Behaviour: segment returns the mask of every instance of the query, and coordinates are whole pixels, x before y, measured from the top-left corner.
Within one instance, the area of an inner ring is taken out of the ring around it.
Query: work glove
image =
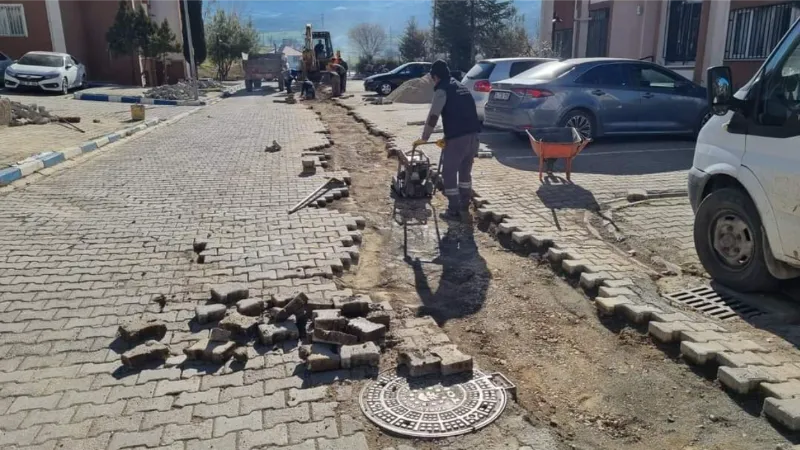
[[[414,141],[413,144],[414,147],[422,145],[427,143],[429,141],[427,141],[423,139],[418,139]]]
[[[445,139],[440,139],[436,141],[436,145],[441,149],[444,149],[446,144]]]

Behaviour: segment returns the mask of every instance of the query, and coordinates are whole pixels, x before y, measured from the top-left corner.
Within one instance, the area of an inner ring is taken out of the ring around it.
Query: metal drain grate
[[[709,286],[700,287],[676,292],[664,295],[667,298],[690,307],[706,315],[724,320],[739,316],[747,319],[764,314],[764,311],[758,309],[750,305],[724,294],[719,293]]]

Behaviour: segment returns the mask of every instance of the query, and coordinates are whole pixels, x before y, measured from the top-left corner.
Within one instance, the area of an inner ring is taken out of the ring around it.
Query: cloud
[[[342,11],[347,10],[347,7],[343,6],[338,6],[332,9],[335,11]]]

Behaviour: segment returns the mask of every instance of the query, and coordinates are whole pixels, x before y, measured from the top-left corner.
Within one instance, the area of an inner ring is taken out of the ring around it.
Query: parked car
[[[724,66],[708,69],[708,99],[714,115],[705,125],[698,136],[693,163],[688,175],[689,199],[695,212],[694,231],[695,248],[703,266],[713,279],[722,284],[743,291],[768,291],[776,287],[781,279],[797,278],[800,274],[800,153],[800,91],[800,21],[796,21],[751,80],[734,95],[731,69]]]
[[[0,85],[2,85],[4,81],[5,70],[9,66],[14,62],[12,58],[1,52],[0,53]]]
[[[696,134],[709,116],[705,89],[674,72],[656,64],[637,60],[606,58],[582,58],[544,63],[513,78],[492,84],[492,91],[485,107],[484,126],[522,133],[534,127],[575,127],[584,137],[593,138],[609,135],[644,134]]]
[[[44,52],[29,52],[5,69],[5,76],[4,85],[6,89],[39,89],[52,92],[68,93],[69,89],[85,86],[87,82],[87,77],[85,67],[73,57],[67,53]]]
[[[423,62],[409,62],[398,67],[388,72],[370,76],[364,79],[364,87],[366,91],[374,91],[381,95],[387,95],[408,80],[421,77],[430,72],[431,63]]]
[[[483,121],[484,115],[484,107],[488,99],[491,88],[491,83],[514,77],[540,64],[550,61],[555,61],[555,59],[543,58],[520,57],[518,58],[505,58],[489,59],[480,61],[471,68],[462,79],[462,83],[469,89],[475,101],[479,118]]]

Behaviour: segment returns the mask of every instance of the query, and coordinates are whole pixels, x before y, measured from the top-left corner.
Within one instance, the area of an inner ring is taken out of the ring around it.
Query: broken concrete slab
[[[331,330],[326,330],[318,328],[315,328],[312,337],[312,341],[315,342],[337,345],[353,345],[359,342],[358,336],[339,331]]]
[[[202,339],[191,346],[183,349],[188,359],[201,360],[209,361],[214,363],[221,364],[228,360],[236,347],[236,343],[231,341],[225,342],[214,342],[208,339]]]
[[[166,325],[162,322],[156,319],[138,318],[137,319],[127,320],[120,324],[118,331],[121,338],[129,343],[136,343],[148,340],[160,340],[165,336],[167,329]]]
[[[381,324],[375,323],[368,320],[365,318],[360,317],[348,320],[347,331],[357,337],[360,342],[376,341],[385,337],[386,331],[386,326]]]
[[[361,366],[378,367],[380,360],[380,350],[378,346],[371,342],[355,345],[343,345],[340,349],[339,353],[341,361],[341,367],[346,369]]]
[[[445,376],[458,373],[467,372],[471,372],[473,369],[473,360],[471,356],[464,354],[457,349],[455,345],[450,344],[431,348],[430,352],[441,359],[441,374]]]
[[[258,324],[258,318],[242,315],[237,312],[233,312],[229,314],[219,322],[219,327],[239,336],[246,335]]]
[[[196,307],[195,311],[196,313],[196,319],[199,324],[205,324],[211,322],[220,320],[224,317],[227,310],[224,304],[210,304],[208,305],[203,305]]]
[[[315,329],[341,331],[345,329],[347,323],[347,319],[341,316],[340,310],[336,309],[325,309],[321,310],[314,310],[312,313],[312,317]]]
[[[369,297],[364,295],[354,295],[356,296],[344,297],[337,297],[333,299],[334,308],[339,309],[345,317],[365,317],[370,311],[370,306],[372,303]]]
[[[169,349],[166,345],[154,340],[150,340],[122,354],[121,359],[124,365],[131,368],[140,368],[145,366],[150,363],[157,362],[163,362],[170,356]]]
[[[240,314],[248,316],[260,316],[266,307],[266,302],[261,299],[245,299],[237,302],[236,305],[237,310]]]
[[[296,324],[290,321],[266,324],[262,324],[258,326],[258,330],[261,341],[264,345],[269,345],[288,340],[299,339],[299,331]]]
[[[440,373],[441,369],[441,359],[425,350],[413,348],[414,349],[401,349],[398,356],[398,363],[407,367],[410,377],[418,377]]]
[[[335,370],[339,369],[341,366],[341,361],[339,356],[331,345],[316,343],[311,345],[311,350],[306,360],[307,369],[312,372]]]
[[[217,303],[228,304],[232,304],[240,300],[247,299],[249,296],[249,290],[247,286],[243,284],[233,283],[223,284],[215,286],[211,288],[211,300]]]

